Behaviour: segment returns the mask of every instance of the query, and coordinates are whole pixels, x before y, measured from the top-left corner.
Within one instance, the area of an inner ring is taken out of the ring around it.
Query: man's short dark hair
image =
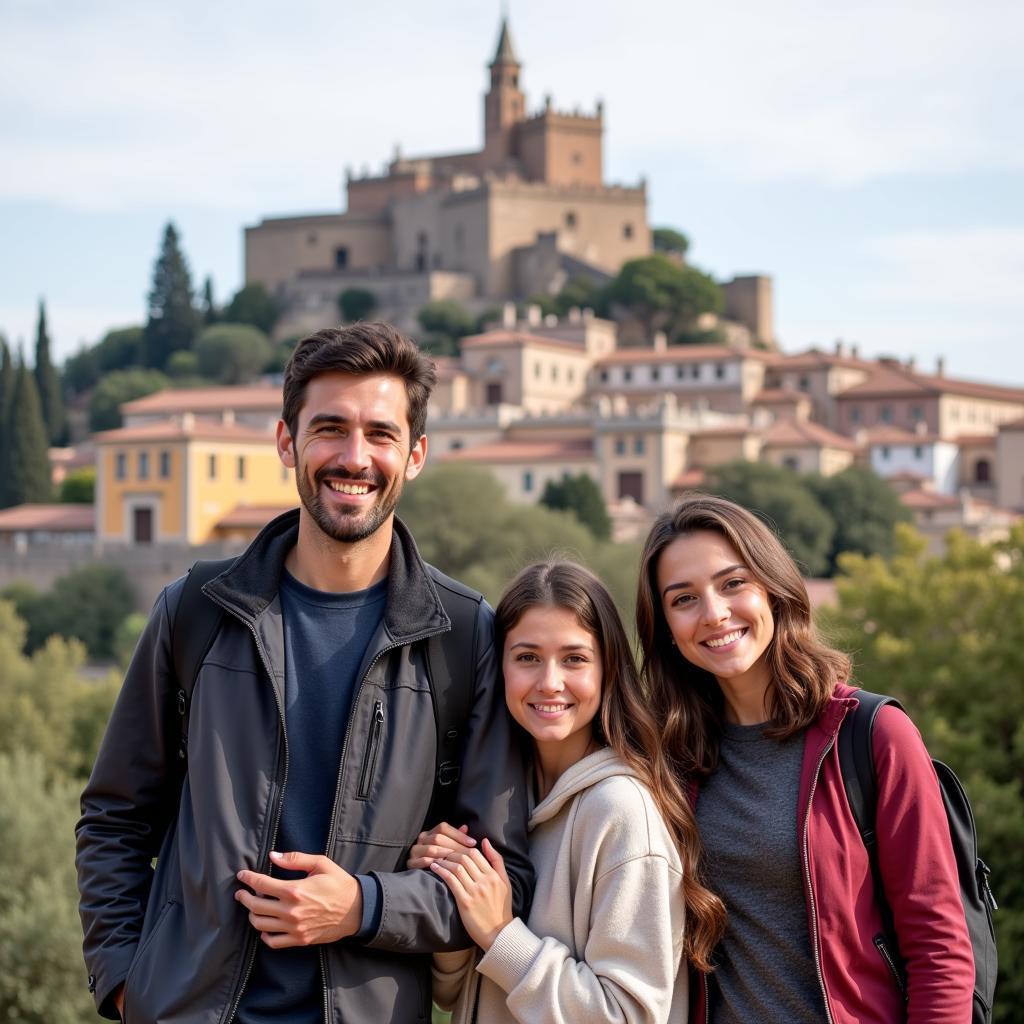
[[[301,340],[296,347],[285,369],[282,416],[292,437],[296,435],[298,419],[309,381],[325,373],[336,372],[354,375],[389,374],[400,377],[405,384],[410,428],[410,444],[414,444],[425,431],[428,399],[438,380],[435,365],[412,340],[391,325],[383,322],[359,322],[342,328],[325,328]]]

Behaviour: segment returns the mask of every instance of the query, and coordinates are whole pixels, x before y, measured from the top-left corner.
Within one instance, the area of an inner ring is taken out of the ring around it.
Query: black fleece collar
[[[203,589],[253,623],[277,597],[285,559],[297,542],[300,511],[294,509],[275,518],[263,528],[249,546],[226,571],[205,585]],[[422,559],[409,529],[395,516],[388,574],[388,594],[383,623],[393,639],[402,640],[449,628],[451,624],[439,598],[427,565]]]

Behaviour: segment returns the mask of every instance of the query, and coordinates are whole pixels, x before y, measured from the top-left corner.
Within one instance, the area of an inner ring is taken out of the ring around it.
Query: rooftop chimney
[[[663,331],[655,331],[653,338],[653,349],[657,352],[664,352],[667,348],[667,334]]]
[[[580,308],[576,306],[569,308],[568,315],[568,319],[570,324],[578,325],[581,321],[582,317],[582,312]]]
[[[502,308],[502,316],[501,323],[503,328],[512,329],[516,328],[517,318],[516,305],[512,302],[505,302]]]
[[[842,339],[837,339],[835,343],[835,355],[838,357],[843,357],[846,355],[845,344]]]
[[[942,356],[938,356],[936,363],[936,376],[943,377],[945,372],[945,358]]]
[[[526,322],[531,327],[540,326],[542,318],[540,305],[531,304],[526,307]]]

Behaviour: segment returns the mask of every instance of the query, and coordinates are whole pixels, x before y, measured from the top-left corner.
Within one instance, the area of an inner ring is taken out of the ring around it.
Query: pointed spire
[[[495,56],[492,62],[491,67],[500,64],[509,64],[520,65],[514,49],[509,28],[507,14],[502,19],[501,29]]]

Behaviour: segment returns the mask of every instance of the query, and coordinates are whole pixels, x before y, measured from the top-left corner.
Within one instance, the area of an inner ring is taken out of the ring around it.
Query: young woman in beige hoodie
[[[723,906],[697,879],[698,846],[692,811],[658,742],[659,726],[647,710],[623,627],[611,597],[597,578],[573,562],[530,565],[510,584],[495,613],[508,708],[531,744],[534,786],[529,847],[538,878],[532,908],[525,921],[511,916],[509,887],[501,858],[490,844],[444,822],[420,836],[410,855],[409,866],[433,869],[450,887],[476,949],[434,957],[434,1000],[440,1007],[453,1010],[453,1024],[573,1024],[597,1022],[676,1024],[687,1021],[687,961],[704,966],[724,924]]]

